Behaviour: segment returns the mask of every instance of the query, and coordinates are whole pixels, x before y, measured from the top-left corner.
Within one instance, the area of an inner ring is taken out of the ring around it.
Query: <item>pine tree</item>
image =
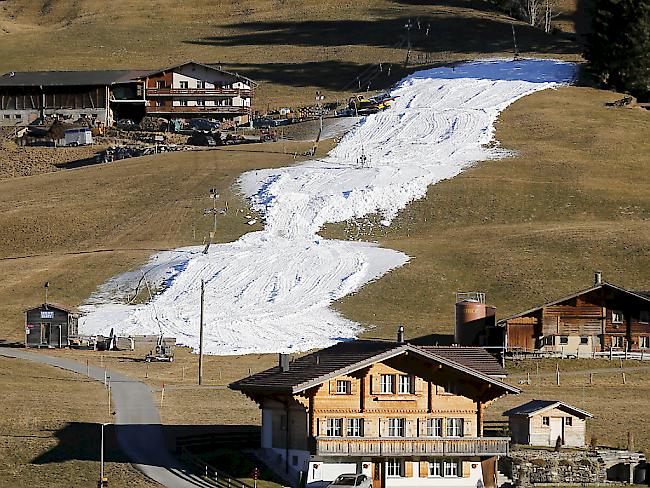
[[[589,62],[589,71],[604,85],[621,91],[628,92],[640,98],[650,98],[650,0],[596,0],[592,17],[592,33],[588,36],[585,57]]]

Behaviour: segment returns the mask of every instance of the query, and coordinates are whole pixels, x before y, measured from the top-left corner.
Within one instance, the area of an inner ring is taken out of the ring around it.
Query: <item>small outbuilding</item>
[[[70,339],[78,334],[78,320],[79,314],[77,310],[69,307],[51,303],[44,303],[37,307],[31,308],[25,311],[25,347],[37,347],[58,348],[70,346]]]
[[[562,445],[568,447],[585,447],[586,425],[586,419],[594,416],[590,413],[560,401],[548,400],[534,400],[504,412],[503,415],[508,417],[511,434],[512,442],[516,444],[555,447],[559,437]]]

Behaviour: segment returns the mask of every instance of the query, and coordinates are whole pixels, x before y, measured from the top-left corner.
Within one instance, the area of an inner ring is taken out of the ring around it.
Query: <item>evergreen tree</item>
[[[603,84],[621,91],[628,92],[640,98],[650,98],[650,0],[595,0],[592,18],[592,33],[588,36],[585,57],[589,62],[589,70]]]

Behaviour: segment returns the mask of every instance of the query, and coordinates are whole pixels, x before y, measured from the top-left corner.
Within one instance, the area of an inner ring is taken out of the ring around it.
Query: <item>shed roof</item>
[[[106,86],[114,84],[135,81],[147,71],[137,70],[98,70],[94,71],[43,71],[21,72],[11,72],[3,74],[0,78],[0,86],[16,87],[21,86],[27,87],[46,86]]]
[[[531,417],[550,409],[557,408],[567,411],[581,418],[592,417],[594,416],[590,413],[560,401],[552,400],[533,400],[531,401],[504,412],[502,416],[522,416]]]
[[[496,359],[486,352],[480,353],[477,348],[420,347],[411,344],[386,341],[357,340],[348,342],[342,342],[328,348],[298,358],[290,364],[290,371],[281,372],[279,365],[235,382],[230,385],[233,390],[282,391],[297,393],[318,385],[334,377],[355,372],[376,363],[407,353],[412,353],[475,377],[511,393],[520,393],[519,389],[498,380],[494,376],[506,376]],[[459,351],[463,351],[467,354],[461,359],[464,354]]]
[[[76,314],[80,313],[78,309],[60,304],[49,302],[47,303],[40,304],[37,306],[28,308],[23,311],[26,312],[34,310],[45,309],[55,309],[63,311],[72,314]]]
[[[521,317],[540,310],[545,307],[555,305],[579,296],[588,293],[604,288],[609,288],[650,303],[650,293],[646,292],[641,292],[629,290],[607,282],[602,282],[602,283],[561,298],[543,304],[525,311],[500,319],[497,323],[497,325],[503,324],[506,321]]]

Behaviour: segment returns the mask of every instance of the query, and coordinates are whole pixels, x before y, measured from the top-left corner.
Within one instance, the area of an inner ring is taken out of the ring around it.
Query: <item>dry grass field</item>
[[[229,3],[212,0],[197,2],[115,0],[108,2],[101,0],[6,0],[0,6],[0,70],[143,68],[171,65],[188,59],[217,63],[261,82],[258,93],[257,108],[314,104],[314,90],[324,91],[328,99],[342,98],[360,87],[354,87],[356,76],[375,65],[371,89],[386,87],[403,76],[402,65],[406,57],[406,23],[410,18],[413,23],[412,38],[414,50],[411,60],[437,63],[488,56],[513,55],[511,20],[491,3],[478,0],[447,0],[440,2],[425,2],[406,0],[365,0],[354,2],[339,0],[245,0]],[[518,45],[522,54],[580,59],[574,33],[580,1],[565,0],[558,26],[567,31],[551,36],[515,21]],[[378,70],[378,63],[393,64],[390,74]]]
[[[496,306],[499,318],[591,286],[594,268],[602,270],[604,279],[631,289],[650,289],[650,179],[647,172],[650,165],[650,111],[607,108],[604,103],[621,97],[617,94],[581,87],[569,87],[534,94],[517,101],[500,116],[495,134],[502,147],[517,151],[516,157],[480,163],[455,178],[430,187],[427,196],[404,209],[389,228],[366,226],[365,240],[378,240],[383,246],[402,251],[412,257],[410,263],[340,301],[336,308],[349,318],[374,326],[365,335],[393,337],[397,323],[405,325],[408,337],[453,332],[455,291],[486,291],[488,302]],[[331,227],[326,235],[345,236],[345,224]]]
[[[100,473],[99,452],[101,423],[112,421],[106,407],[106,390],[99,384],[72,373],[47,366],[0,357],[0,382],[2,390],[2,414],[0,418],[0,487],[33,486],[65,488],[96,485]],[[112,486],[151,487],[160,486],[150,481],[126,462],[108,428],[105,446],[106,472]]]

